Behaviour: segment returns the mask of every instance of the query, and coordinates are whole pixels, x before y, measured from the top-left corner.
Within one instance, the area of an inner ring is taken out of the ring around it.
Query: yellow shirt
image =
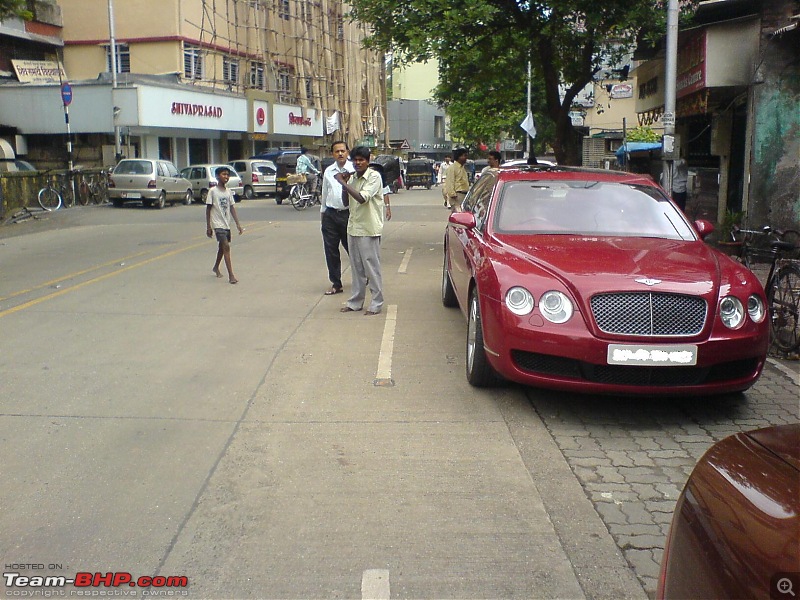
[[[445,194],[450,198],[456,197],[456,192],[467,192],[469,188],[469,179],[465,168],[460,162],[455,161],[447,171],[447,177],[445,181]]]

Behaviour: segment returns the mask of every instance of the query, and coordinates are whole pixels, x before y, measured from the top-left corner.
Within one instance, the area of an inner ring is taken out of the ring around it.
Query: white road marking
[[[391,305],[387,307],[385,326],[378,361],[378,365],[374,385],[379,386],[385,386],[389,387],[394,385],[391,369],[392,365],[394,335],[396,326],[397,314],[397,305]]]
[[[379,569],[371,569],[363,571],[361,588],[362,594],[362,600],[390,600],[389,570]]]
[[[414,248],[409,248],[405,253],[405,255],[402,261],[398,270],[398,273],[405,274],[407,271],[408,264],[411,258],[412,253]]]

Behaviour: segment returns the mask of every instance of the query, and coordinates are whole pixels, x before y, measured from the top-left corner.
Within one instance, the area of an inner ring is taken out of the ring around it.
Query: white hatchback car
[[[252,199],[259,195],[275,194],[276,188],[276,177],[277,167],[273,161],[264,159],[241,159],[228,162],[228,164],[234,168],[241,177],[243,190],[242,193],[245,199]]]
[[[242,197],[243,192],[242,181],[240,176],[232,166],[225,164],[202,164],[198,165],[191,165],[181,170],[181,175],[191,183],[194,199],[199,201],[205,204],[208,193],[210,189],[217,185],[216,174],[217,167],[224,167],[230,170],[230,177],[226,186],[233,194],[238,199]]]

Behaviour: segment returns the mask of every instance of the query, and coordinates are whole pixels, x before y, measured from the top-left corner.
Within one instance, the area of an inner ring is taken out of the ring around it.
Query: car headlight
[[[511,312],[517,315],[522,316],[529,314],[535,306],[535,302],[533,297],[528,290],[522,287],[512,287],[506,292],[505,301],[507,306]]]
[[[744,311],[742,303],[736,298],[732,296],[727,296],[720,302],[720,316],[724,325],[731,329],[736,329],[742,324],[744,317]]]
[[[761,323],[764,319],[766,315],[765,306],[760,297],[756,295],[752,295],[748,298],[747,311],[752,320],[757,323]]]
[[[557,324],[566,322],[573,315],[573,305],[569,298],[564,294],[558,291],[548,291],[543,294],[540,300],[539,307],[542,314],[547,320]]]

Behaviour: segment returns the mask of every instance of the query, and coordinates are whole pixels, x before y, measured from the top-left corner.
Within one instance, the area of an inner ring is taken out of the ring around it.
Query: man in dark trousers
[[[347,228],[349,216],[349,198],[346,205],[344,190],[341,184],[334,177],[340,172],[346,181],[355,170],[348,157],[349,151],[347,144],[343,141],[336,141],[330,146],[335,162],[325,169],[323,177],[321,203],[321,228],[328,274],[331,285],[324,295],[332,295],[342,293],[343,289],[341,278],[341,263],[340,244],[348,252]]]

